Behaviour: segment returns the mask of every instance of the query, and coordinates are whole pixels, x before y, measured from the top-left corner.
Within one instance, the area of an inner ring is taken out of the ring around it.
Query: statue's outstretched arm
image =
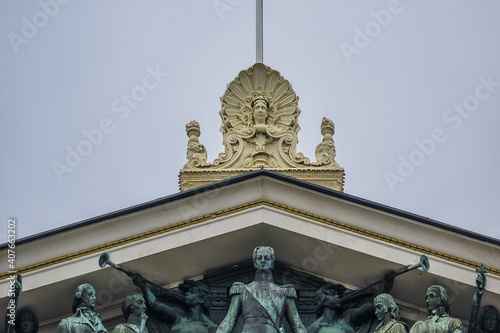
[[[369,302],[357,308],[352,310],[348,322],[353,326],[359,326],[373,318],[375,310],[374,309],[373,302]]]
[[[237,320],[239,318],[241,311],[241,299],[240,294],[233,294],[231,299],[231,303],[227,312],[226,316],[219,326],[216,332],[219,333],[231,333],[233,330]]]
[[[147,286],[144,280],[141,275],[137,274],[133,277],[133,281],[136,286],[140,287],[144,295],[145,300],[148,307],[152,309],[167,321],[170,322],[174,321],[176,319],[177,315],[173,309],[167,305],[161,302],[158,302],[155,295],[153,293]]]

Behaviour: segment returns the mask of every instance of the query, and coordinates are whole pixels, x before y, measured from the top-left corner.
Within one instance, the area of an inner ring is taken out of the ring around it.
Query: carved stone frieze
[[[180,189],[185,190],[226,178],[253,170],[263,168],[291,175],[290,170],[296,170],[294,177],[341,191],[344,183],[344,171],[335,160],[335,149],[333,140],[334,124],[330,119],[322,118],[321,131],[324,137],[315,150],[316,162],[311,162],[303,153],[297,152],[299,126],[298,117],[301,112],[298,106],[298,98],[289,82],[277,71],[261,63],[255,65],[243,71],[230,83],[221,99],[222,108],[219,112],[222,122],[220,130],[223,135],[224,151],[211,163],[207,163],[207,151],[198,139],[201,133],[199,125],[195,120],[185,125],[188,137],[187,162],[179,174]]]

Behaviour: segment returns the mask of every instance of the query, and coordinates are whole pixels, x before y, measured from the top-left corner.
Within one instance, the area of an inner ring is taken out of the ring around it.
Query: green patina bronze
[[[475,271],[479,273],[476,279],[476,286],[477,288],[473,298],[469,320],[468,333],[499,333],[499,314],[497,309],[493,306],[486,306],[483,310],[479,319],[478,318],[479,310],[481,305],[482,297],[484,293],[487,281],[486,274],[488,271],[484,269],[484,265],[481,264],[480,268]]]
[[[116,326],[113,331],[113,333],[148,333],[146,326],[147,315],[146,314],[146,305],[143,296],[137,293],[132,293],[127,295],[122,304],[122,312],[127,322]]]
[[[137,273],[133,278],[133,283],[140,287],[144,295],[148,308],[161,318],[160,319],[169,324],[171,333],[216,333],[217,325],[211,321],[205,313],[207,310],[207,302],[210,295],[208,288],[202,284],[197,284],[193,281],[188,280],[179,288],[186,290],[184,297],[182,297],[184,307],[187,308],[187,314],[164,303],[159,301],[153,293],[147,286],[144,279]]]
[[[236,281],[230,289],[230,305],[226,316],[218,328],[217,333],[230,333],[232,332],[239,317],[243,316],[244,323],[241,333],[271,333],[284,332],[283,325],[284,317],[287,320],[289,325],[294,333],[305,333],[306,330],[300,319],[295,302],[297,296],[295,290],[292,285],[278,285],[273,282],[272,271],[274,267],[275,259],[274,250],[270,247],[256,247],[253,253],[253,261],[256,272],[254,281],[248,284],[244,284]]]
[[[74,294],[72,306],[73,316],[64,319],[58,324],[57,333],[94,333],[107,332],[102,322],[99,314],[94,311],[96,300],[96,293],[93,287],[89,284],[83,284],[78,286]]]
[[[419,321],[414,324],[409,333],[463,333],[464,331],[463,325],[459,319],[456,319],[449,316],[450,307],[448,294],[442,286],[435,285],[428,288],[426,296],[426,300],[428,311],[428,319],[424,321]]]
[[[359,291],[344,295],[345,287],[340,284],[326,283],[317,290],[315,298],[318,306],[317,311],[318,319],[306,328],[309,333],[373,333],[379,323],[382,319],[376,317],[377,312],[373,302],[373,293],[365,288],[360,289],[363,293]],[[394,279],[394,273],[387,273],[382,281],[383,285],[382,292],[388,292],[392,287]]]
[[[380,322],[375,329],[374,333],[407,333],[407,326],[403,322],[399,321],[399,309],[391,295],[386,293],[384,293],[375,297],[374,302],[375,313],[376,319]]]

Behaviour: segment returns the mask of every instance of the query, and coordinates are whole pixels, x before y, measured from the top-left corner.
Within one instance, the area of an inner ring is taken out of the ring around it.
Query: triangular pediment
[[[139,272],[157,284],[174,288],[185,279],[201,280],[207,279],[216,285],[251,276],[251,269],[235,271],[233,266],[248,262],[255,246],[264,244],[275,248],[277,262],[291,272],[302,272],[309,277],[307,288],[322,280],[340,282],[352,291],[379,280],[388,270],[396,271],[417,262],[420,255],[424,254],[429,257],[431,267],[428,272],[417,269],[396,278],[391,294],[396,298],[403,317],[409,323],[426,316],[425,293],[428,285],[442,284],[453,297],[453,314],[466,322],[475,285],[474,265],[484,262],[489,271],[487,291],[482,302],[500,307],[500,282],[497,259],[500,255],[500,247],[497,241],[469,233],[420,217],[267,171],[261,171],[164,198],[58,231],[18,242],[18,266],[25,284],[20,306],[28,306],[35,310],[45,331],[52,332],[59,321],[70,314],[72,294],[77,285],[87,282],[94,286],[98,295],[98,309],[109,328],[123,320],[120,308],[124,296],[136,289],[129,277],[111,267],[99,268],[98,259],[102,251],[108,251],[112,261],[134,272]],[[277,283],[283,283],[283,273],[276,271]],[[46,303],[53,298],[55,292],[59,302]],[[8,288],[5,275],[0,287]]]

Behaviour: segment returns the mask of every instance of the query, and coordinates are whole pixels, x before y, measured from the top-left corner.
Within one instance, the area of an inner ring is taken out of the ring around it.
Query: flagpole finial
[[[256,0],[256,62],[263,62],[263,0]]]

